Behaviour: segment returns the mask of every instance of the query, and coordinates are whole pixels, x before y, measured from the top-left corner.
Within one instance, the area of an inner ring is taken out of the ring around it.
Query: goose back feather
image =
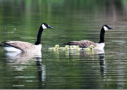
[[[38,50],[40,51],[41,49],[41,45],[40,43],[40,47],[37,48],[37,45],[34,45],[30,43],[21,41],[7,41],[3,42],[0,43],[4,43],[4,47],[5,45],[4,49],[9,50],[11,50],[6,48],[13,48],[11,47],[18,49],[19,51],[26,52],[37,51],[35,50],[39,51]],[[12,49],[11,51],[13,51]],[[39,45],[38,44],[38,46],[39,46]],[[14,51],[15,51],[15,50],[14,49]]]
[[[79,41],[73,41],[66,43],[63,44],[70,45],[79,45],[80,48],[87,48],[91,45],[93,45],[95,48],[97,45],[97,44],[91,41],[87,40],[83,40]]]

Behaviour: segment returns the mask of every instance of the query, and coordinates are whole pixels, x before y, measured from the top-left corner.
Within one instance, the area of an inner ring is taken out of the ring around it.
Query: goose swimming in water
[[[89,48],[91,44],[92,45],[94,46],[94,49],[103,49],[105,45],[104,37],[105,33],[105,31],[109,30],[110,29],[114,29],[112,28],[111,27],[107,25],[103,25],[101,29],[100,36],[100,41],[97,43],[92,42],[92,41],[87,40],[75,41],[71,41],[63,44],[70,45],[77,45],[81,48]]]
[[[41,51],[42,46],[41,43],[41,35],[44,29],[51,28],[52,28],[54,27],[50,27],[48,24],[44,23],[40,26],[37,37],[37,40],[34,45],[30,43],[21,41],[8,41],[0,42],[1,43],[0,47],[1,45],[6,51],[17,52],[36,52]]]

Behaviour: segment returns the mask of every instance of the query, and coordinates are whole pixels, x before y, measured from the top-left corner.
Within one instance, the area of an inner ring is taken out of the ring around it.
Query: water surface
[[[96,0],[54,0],[37,0],[39,1],[27,0],[24,1],[20,0],[12,0],[14,1],[6,0],[0,0],[0,41],[11,40],[15,40],[26,41],[31,43],[35,43],[38,30],[41,24],[45,22],[55,28],[44,30],[42,37],[42,43],[43,47],[42,49],[41,56],[39,56],[28,54],[22,54],[8,53],[1,48],[0,49],[0,88],[3,89],[40,89],[38,88],[45,89],[127,89],[127,82],[126,84],[127,79],[126,75],[127,73],[126,69],[127,63],[127,46],[126,48],[127,42],[127,23],[126,14],[127,16],[126,4],[126,0],[111,0],[113,1],[103,0],[98,1]],[[106,47],[105,45],[104,53],[96,54],[92,54],[85,52],[80,52],[68,53],[63,51],[57,52],[51,52],[47,49],[54,46],[58,44],[63,47],[63,43],[66,42],[76,40],[90,40],[95,42],[99,42],[99,34],[101,28],[103,24],[107,24],[114,28],[115,30],[107,31],[105,35]]]

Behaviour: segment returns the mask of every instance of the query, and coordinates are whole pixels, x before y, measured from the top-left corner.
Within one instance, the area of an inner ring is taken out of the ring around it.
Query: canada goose
[[[4,45],[0,45],[1,46],[7,51],[16,52],[34,52],[41,51],[42,46],[41,43],[41,35],[44,29],[50,28],[54,28],[52,27],[51,27],[47,24],[46,23],[42,23],[39,29],[37,37],[37,40],[34,45],[30,43],[21,41],[8,41],[0,42],[1,43]]]
[[[70,45],[79,45],[80,48],[87,48],[91,45],[95,46],[94,47],[94,49],[103,49],[105,45],[104,38],[105,31],[109,30],[110,29],[114,29],[112,28],[111,27],[107,25],[103,25],[101,29],[100,36],[100,41],[98,43],[94,43],[94,42],[88,40],[74,41],[68,42],[63,44]]]

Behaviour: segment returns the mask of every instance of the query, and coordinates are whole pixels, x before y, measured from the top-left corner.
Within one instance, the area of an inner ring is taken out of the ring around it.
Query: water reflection
[[[42,56],[41,57],[41,52],[33,53],[22,53],[12,52],[8,52],[4,55],[6,56],[8,61],[11,62],[13,62],[15,64],[24,64],[29,63],[31,59],[35,58],[36,60],[36,56],[37,57],[41,58]],[[38,59],[37,58],[37,60],[38,60]],[[41,60],[41,59],[40,58],[40,60]]]
[[[7,60],[10,60],[8,61],[9,66],[17,70],[12,70],[14,71],[18,71],[22,72],[26,70],[27,69],[29,73],[33,72],[33,71],[36,67],[36,72],[34,72],[38,75],[21,75],[23,74],[14,75],[13,77],[15,80],[20,82],[20,84],[14,83],[13,86],[15,88],[19,88],[23,87],[25,88],[26,83],[31,83],[35,82],[36,84],[36,88],[42,89],[43,88],[51,88],[56,85],[57,87],[61,88],[65,88],[67,87],[63,85],[68,81],[68,85],[66,86],[70,86],[69,82],[70,83],[75,85],[77,83],[79,84],[78,88],[91,88],[91,83],[93,83],[92,85],[92,88],[96,88],[101,87],[106,85],[107,86],[109,84],[104,84],[107,80],[107,75],[105,63],[105,53],[101,51],[96,54],[91,54],[87,52],[78,52],[78,55],[77,52],[70,52],[69,55],[67,54],[67,57],[63,58],[63,61],[62,60],[61,58],[62,54],[66,55],[65,53],[62,53],[62,51],[58,53],[58,51],[56,52],[52,52],[57,55],[53,57],[56,57],[58,61],[51,61],[54,59],[52,58],[50,62],[44,64],[43,62],[42,64],[42,58],[41,54],[37,55],[25,53],[16,54],[12,53],[6,53]],[[22,83],[21,83],[20,79],[29,79]],[[101,85],[97,84],[98,85],[94,84],[95,83],[100,83],[102,79],[103,82]],[[124,80],[119,76],[117,80]],[[124,83],[119,82],[118,85],[119,85]],[[33,67],[35,68],[34,69],[29,69]],[[23,68],[18,68],[21,66]],[[35,67],[34,67],[33,62],[35,65]],[[74,71],[78,71],[78,73],[76,72]],[[79,80],[81,77],[81,81]],[[117,73],[121,74],[120,72]],[[65,60],[68,59],[68,61]],[[63,63],[64,60],[65,63]],[[46,60],[45,63],[47,60],[46,58]],[[28,70],[33,70],[31,71]],[[67,80],[69,79],[70,81]],[[17,59],[17,63],[16,61]],[[66,64],[66,68],[65,66]],[[57,81],[57,85],[56,83]],[[59,81],[59,85],[58,83]]]
[[[39,57],[35,58],[37,59],[37,66],[38,80],[38,89],[42,89],[45,85],[46,84],[42,82],[46,81],[46,65],[42,65],[41,61],[40,60],[41,58]],[[39,59],[39,60],[38,60],[38,59]]]
[[[105,74],[104,70],[105,72],[105,67],[104,69],[105,65],[105,58],[103,57],[105,57],[104,53],[102,54],[97,54],[99,55],[100,67],[100,71],[103,76]]]
[[[90,52],[87,52],[85,51],[85,52],[84,51],[70,51],[70,52],[68,52],[68,54],[65,53],[65,52],[59,51],[60,53],[59,54],[55,52],[49,52],[57,55],[57,56],[54,55],[55,57],[52,57],[52,58],[57,58],[57,60],[60,60],[58,61],[60,65],[61,65],[61,63],[66,62],[66,64],[67,64],[66,67],[63,66],[63,68],[62,68],[63,70],[65,69],[65,70],[67,70],[67,71],[65,71],[65,73],[70,70],[70,73],[67,73],[67,76],[65,76],[63,78],[66,79],[66,77],[71,78],[75,77],[74,81],[75,81],[75,83],[78,82],[79,80],[77,80],[77,78],[81,78],[82,80],[79,83],[81,86],[80,88],[84,88],[82,87],[82,84],[87,84],[87,85],[85,85],[86,86],[85,89],[87,87],[87,88],[91,88],[91,83],[96,82],[99,83],[100,81],[105,76],[105,69],[107,69],[105,68],[105,53],[104,50],[99,52],[99,51],[95,51],[94,54],[90,54]],[[93,84],[93,86],[92,87],[94,88],[94,87],[96,87],[97,85],[96,86]],[[75,67],[75,70],[72,69],[72,67]],[[57,72],[57,73],[62,73],[62,72]],[[62,58],[65,55],[66,57]],[[68,77],[68,75],[70,75],[70,77]],[[65,68],[68,67],[68,69]],[[63,59],[64,61],[61,60]],[[68,66],[68,64],[70,65]],[[72,70],[70,70],[71,68]],[[94,81],[96,79],[96,81]],[[76,79],[77,81],[75,81]],[[62,56],[62,55],[64,55]],[[68,59],[66,60],[66,59]],[[76,72],[76,71],[78,71]],[[73,73],[71,74],[71,73]],[[73,82],[73,80],[72,81]],[[57,52],[58,52],[58,51]],[[96,52],[97,52],[97,53]],[[59,57],[59,58],[58,58]],[[68,61],[67,61],[68,60]],[[62,66],[61,66],[62,67]],[[78,73],[77,73],[78,72]],[[73,75],[74,74],[74,75]],[[60,76],[59,76],[60,77]],[[62,77],[62,76],[61,76]],[[101,79],[100,79],[101,78]],[[60,79],[61,80],[61,79]],[[85,80],[84,80],[85,79]],[[71,83],[71,82],[70,82]],[[101,85],[100,86],[101,86]],[[103,86],[103,85],[102,86]]]
[[[4,53],[0,47],[0,80],[1,78],[0,87],[1,89],[6,88],[6,89],[15,88],[25,89],[48,88],[60,89],[64,88],[71,89],[91,88],[96,89],[103,88],[120,88],[113,85],[122,85],[122,88],[127,88],[126,82],[127,80],[126,76],[127,72],[126,70],[127,66],[127,48],[126,44],[127,36],[126,38],[127,32],[127,21],[126,17],[127,11],[127,1],[125,0],[64,0],[12,0],[14,1],[6,0],[0,0],[0,7],[1,5],[0,12],[0,19],[1,17],[0,26],[0,41],[9,40],[19,40],[34,43],[35,41],[37,26],[43,21],[47,22],[55,27],[54,31],[46,30],[42,38],[43,48],[51,47],[57,44],[63,45],[63,42],[75,40],[87,39],[93,41],[98,41],[98,34],[100,31],[100,27],[104,24],[108,24],[114,27],[115,31],[110,31],[106,33],[106,42],[105,51],[99,52],[98,50],[97,54],[89,54],[89,52],[62,52],[52,53],[54,52],[47,53],[48,51],[46,50],[42,57],[38,59],[38,56],[27,55],[23,54],[7,54],[4,57]]]
[[[44,88],[42,87],[46,84],[42,83],[46,80],[46,66],[42,64],[42,54],[41,52],[35,53],[18,53],[12,52],[8,52],[5,54],[7,58],[7,62],[9,63],[7,63],[10,67],[11,68],[15,69],[13,71],[19,72],[23,72],[27,70],[26,69],[32,68],[34,65],[34,69],[35,69],[37,73],[37,77],[31,75],[27,76],[19,74],[19,75],[14,76],[15,79],[19,79],[20,81],[20,78],[25,79],[29,78],[30,79],[32,80],[26,80],[26,84],[28,82],[33,82],[37,81],[32,79],[37,78],[38,81],[37,88]],[[24,85],[21,85],[17,83],[16,85],[16,82],[13,86],[14,88],[18,88],[25,87],[25,82]],[[31,72],[32,71],[28,72],[31,73]]]
[[[85,51],[87,50],[79,50],[69,49],[67,50],[55,50],[49,51],[49,52],[53,53],[56,58],[59,58],[60,57],[60,53],[65,54],[66,58],[69,58],[70,55],[74,56],[78,56],[79,58],[85,56],[85,57],[88,56],[95,54],[96,55],[101,55],[105,53],[104,49],[97,50],[99,49],[95,50],[90,51],[92,50]]]

